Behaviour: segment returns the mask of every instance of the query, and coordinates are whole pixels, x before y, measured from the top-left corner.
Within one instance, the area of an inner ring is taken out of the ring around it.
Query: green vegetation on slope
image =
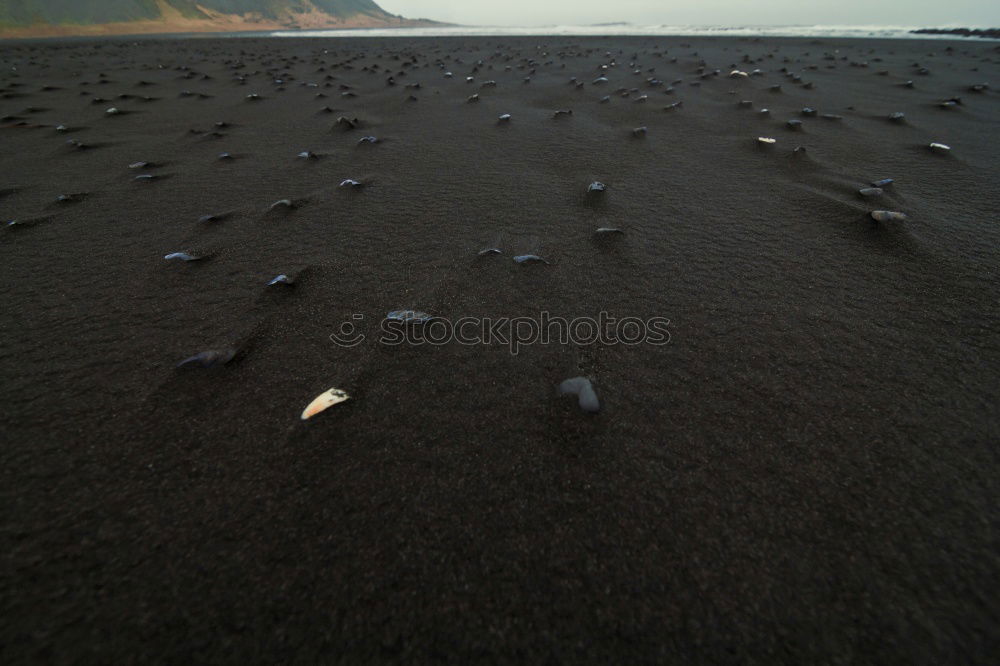
[[[0,4],[0,24],[11,26],[41,23],[58,24],[88,24],[149,19],[160,17],[160,12],[154,0],[3,0]]]
[[[85,25],[159,18],[161,14],[155,0],[0,0],[0,26],[11,27],[39,24],[78,24]],[[197,6],[227,14],[243,14],[254,13],[270,19],[280,18],[289,11],[302,13],[310,9],[309,0],[165,0],[169,5],[179,11],[183,16],[191,18],[206,18],[205,14],[199,10]],[[388,15],[372,0],[312,0],[313,6],[337,18],[346,18],[360,14],[379,16]]]

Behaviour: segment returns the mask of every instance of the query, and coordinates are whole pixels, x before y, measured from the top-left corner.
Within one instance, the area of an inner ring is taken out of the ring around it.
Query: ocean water
[[[618,23],[585,26],[559,25],[532,27],[485,26],[459,26],[437,27],[280,31],[267,33],[275,37],[436,37],[459,36],[699,36],[794,37],[833,37],[951,39],[961,38],[953,35],[918,35],[911,32],[924,26],[844,25],[729,26],[659,25],[640,25]]]

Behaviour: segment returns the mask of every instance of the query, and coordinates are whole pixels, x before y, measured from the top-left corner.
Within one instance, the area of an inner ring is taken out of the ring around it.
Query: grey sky
[[[728,25],[779,24],[967,26],[1000,27],[1000,0],[666,0],[376,0],[386,11],[412,18],[420,17],[465,24],[524,26],[555,24],[585,24],[622,21],[637,24],[721,24]]]

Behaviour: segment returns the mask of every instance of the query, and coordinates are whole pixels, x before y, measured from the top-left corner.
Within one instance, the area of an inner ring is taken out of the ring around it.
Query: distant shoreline
[[[104,38],[183,38],[207,37],[250,38],[273,36],[285,38],[344,37],[518,37],[724,37],[748,39],[781,38],[843,39],[875,39],[1000,40],[1000,28],[918,28],[911,26],[802,26],[790,25],[730,26],[708,26],[664,25],[638,26],[627,23],[615,23],[580,25],[554,25],[531,27],[501,26],[475,26],[446,23],[423,18],[409,19],[398,17],[396,21],[352,22],[345,24],[307,27],[268,22],[226,22],[222,23],[143,21],[85,26],[58,25],[0,29],[0,40]]]
[[[965,28],[953,28],[949,29],[941,28],[925,28],[910,31],[915,34],[942,35],[952,35],[966,37],[972,37],[994,39],[1000,39],[1000,28],[975,29]]]

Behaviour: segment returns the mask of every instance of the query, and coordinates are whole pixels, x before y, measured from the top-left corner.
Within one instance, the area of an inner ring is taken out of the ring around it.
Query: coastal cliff
[[[12,0],[0,6],[0,37],[27,37],[195,32],[223,32],[310,29],[393,27],[410,27],[437,24],[425,19],[409,19],[388,13],[372,0]]]

